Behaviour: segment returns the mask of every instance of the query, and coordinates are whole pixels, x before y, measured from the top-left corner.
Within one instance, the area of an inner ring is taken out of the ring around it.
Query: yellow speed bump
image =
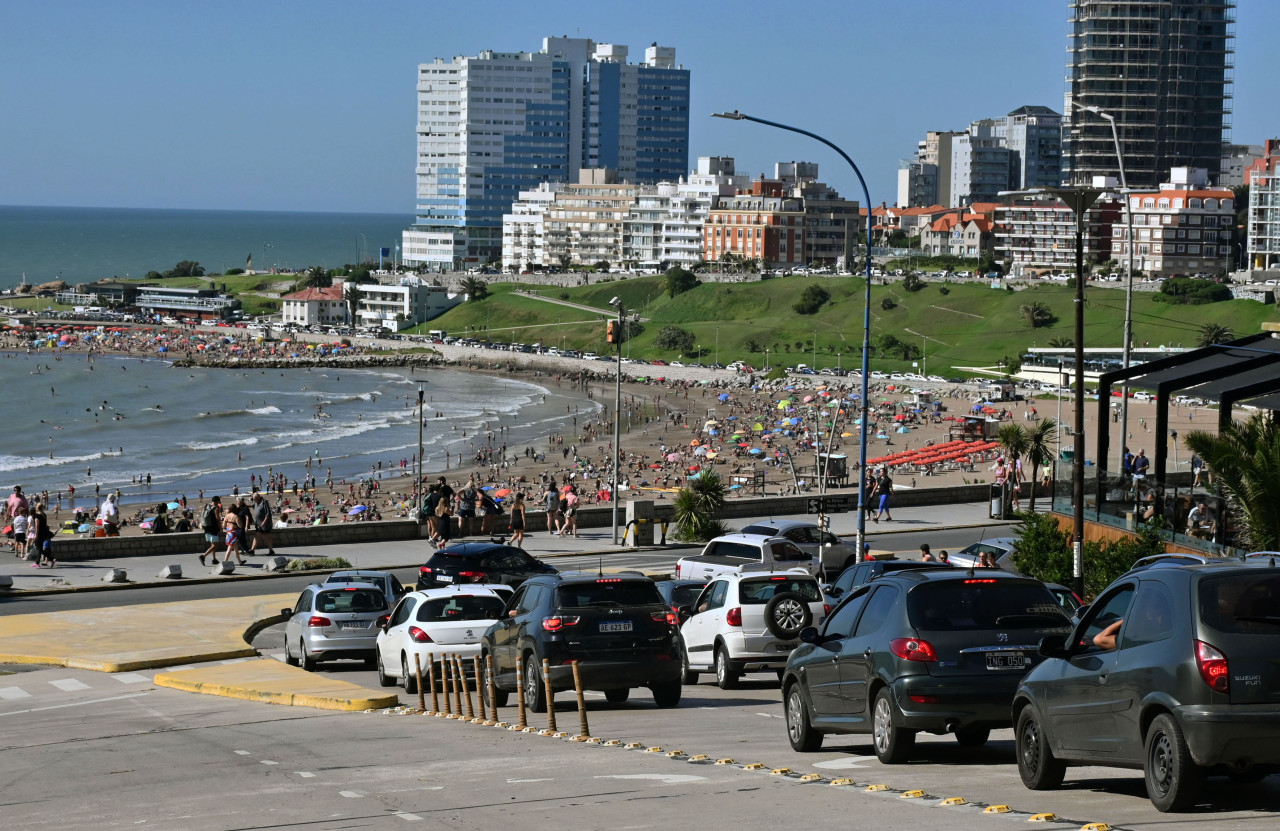
[[[720,766],[724,766],[731,765],[735,764],[735,760],[731,758],[721,758],[716,760],[714,764]]]
[[[1111,826],[1104,822],[1099,822],[1095,823],[1089,823],[1081,827],[1081,831],[1111,831]]]
[[[1055,822],[1058,820],[1058,816],[1052,812],[1036,813],[1028,818],[1028,822]]]
[[[757,770],[762,770],[766,766],[762,763],[749,763],[744,765],[743,764],[743,769],[752,771]]]
[[[678,750],[669,751],[665,754],[667,758],[681,758],[686,756],[685,751],[676,749]]]
[[[844,777],[830,780],[830,786],[845,787],[854,785],[856,783],[851,778]]]
[[[885,784],[870,784],[863,790],[866,792],[880,792],[889,790],[889,786]]]
[[[709,757],[705,754],[697,754],[689,757],[688,761],[693,762],[704,762],[709,760]]]
[[[637,742],[629,742],[624,745],[625,749],[640,749],[644,747],[643,743]]]
[[[793,772],[790,768],[784,767],[775,768],[770,771],[770,774],[775,776],[782,775],[789,775]]]
[[[925,791],[921,790],[908,790],[899,795],[901,799],[917,799],[925,796]]]
[[[968,802],[962,797],[951,797],[945,798],[939,803],[942,806],[951,806],[964,805]]]
[[[652,747],[648,747],[643,751],[646,753],[656,754],[664,752],[663,748],[656,746]]]
[[[803,774],[798,780],[802,782],[814,782],[823,780],[823,777],[819,774],[815,773]]]
[[[991,805],[984,808],[983,812],[988,814],[1007,813],[1011,811],[1010,806],[1001,804],[1003,805]]]
[[[623,744],[618,740],[608,740],[603,743],[603,746],[608,747],[619,747]]]

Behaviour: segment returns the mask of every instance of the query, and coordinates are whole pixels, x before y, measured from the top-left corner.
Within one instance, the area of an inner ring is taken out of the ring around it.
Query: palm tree
[[[1280,547],[1280,502],[1274,496],[1280,489],[1280,425],[1268,414],[1259,411],[1243,423],[1233,423],[1216,435],[1202,431],[1193,431],[1185,435],[1185,445],[1204,460],[1222,485],[1241,520],[1242,527],[1240,544],[1258,550],[1275,550]]]
[[[1048,305],[1040,301],[1033,301],[1021,306],[1019,310],[1020,314],[1029,323],[1032,328],[1037,328],[1048,325],[1056,319]]]
[[[1027,453],[1028,445],[1026,432],[1021,425],[1011,423],[1001,426],[998,435],[998,441],[1009,462],[1015,471],[1022,457]],[[1007,487],[1011,489],[1015,486],[1016,480],[1011,476]]]
[[[681,540],[705,542],[727,532],[726,526],[717,518],[725,504],[727,492],[722,478],[715,471],[703,470],[697,477],[692,479],[677,493],[673,503],[676,537]]]
[[[1058,337],[1052,339],[1048,342],[1048,346],[1052,348],[1072,348],[1074,345],[1074,337]]]
[[[466,294],[468,302],[472,302],[481,300],[489,296],[488,283],[473,276],[469,276],[462,279],[459,285],[464,294]]]
[[[347,282],[343,292],[343,298],[348,307],[349,319],[352,324],[356,323],[357,315],[357,311],[361,295],[358,284],[354,282]]]
[[[1025,430],[1026,448],[1025,453],[1031,467],[1030,511],[1035,512],[1036,489],[1039,479],[1038,472],[1045,462],[1053,458],[1058,439],[1058,424],[1053,418],[1042,418]]]
[[[307,269],[298,284],[302,288],[324,288],[332,285],[332,278],[324,267],[320,266],[314,266]]]
[[[1231,328],[1223,324],[1209,322],[1200,326],[1198,331],[1197,346],[1202,347],[1225,343],[1235,340],[1235,336]]]

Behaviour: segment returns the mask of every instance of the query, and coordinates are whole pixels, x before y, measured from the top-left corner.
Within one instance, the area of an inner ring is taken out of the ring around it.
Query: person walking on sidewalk
[[[99,518],[100,517],[105,534],[109,537],[119,537],[119,511],[116,502],[116,498],[114,494],[108,494],[101,507]]]
[[[267,556],[275,556],[272,539],[273,516],[270,506],[260,491],[254,491],[252,498],[252,503],[250,515],[255,533],[250,549],[250,555],[256,554],[260,543],[264,543],[268,549]]]
[[[220,532],[223,520],[220,497],[215,495],[203,510],[201,518],[201,530],[204,534],[208,546],[204,552],[199,555],[199,561],[203,567],[206,563],[206,557],[212,557],[216,563],[218,546],[221,539]]]
[[[891,504],[891,498],[893,491],[893,480],[886,469],[881,474],[876,487],[876,495],[878,499],[878,509],[873,521],[878,523],[882,517],[887,521],[893,521],[890,514]]]
[[[543,497],[545,501],[547,520],[547,530],[552,535],[559,534],[559,494],[556,483],[555,478],[551,477],[548,482]]]
[[[510,512],[510,527],[511,534],[510,543],[523,550],[523,545],[526,523],[526,510],[524,493],[515,493]]]
[[[240,565],[246,562],[240,555],[239,547],[244,531],[239,514],[234,509],[234,505],[224,511],[223,520],[223,527],[225,534],[226,550],[223,559],[223,563],[230,562],[233,554]]]
[[[34,545],[37,561],[31,566],[36,568],[46,565],[51,568],[56,566],[56,561],[53,557],[51,543],[53,535],[48,523],[44,503],[36,501],[29,520],[34,532]]]

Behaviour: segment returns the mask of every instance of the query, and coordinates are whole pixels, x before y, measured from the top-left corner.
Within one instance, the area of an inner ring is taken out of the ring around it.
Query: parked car
[[[1247,782],[1280,769],[1280,605],[1280,572],[1268,561],[1183,564],[1131,572],[1113,583],[1090,606],[1069,636],[1045,637],[1038,650],[1045,659],[1020,682],[1013,704],[1019,773],[1026,786],[1037,791],[1061,785],[1070,764],[1143,769],[1148,797],[1161,812],[1185,810],[1196,802],[1205,774],[1222,773]]]
[[[515,587],[534,575],[557,573],[556,569],[536,559],[518,547],[488,542],[459,543],[439,550],[420,569],[415,587],[419,590],[464,583],[502,583]]]
[[[466,585],[412,592],[402,597],[376,638],[378,680],[383,687],[403,683],[407,694],[418,692],[416,669],[420,665],[425,676],[429,664],[442,654],[457,654],[467,659],[480,653],[480,641],[483,634],[501,615],[509,595],[478,586]]]
[[[845,568],[831,584],[823,586],[824,594],[831,605],[835,605],[849,592],[867,583],[883,574],[894,573],[899,571],[929,569],[945,569],[953,567],[944,563],[915,560],[885,559],[868,559]]]
[[[792,650],[800,644],[799,634],[802,629],[822,621],[827,610],[816,579],[806,573],[764,574],[720,574],[704,588],[695,602],[681,611],[687,616],[681,627],[683,683],[696,685],[700,672],[714,672],[720,689],[734,689],[743,673],[764,671],[781,673]]]
[[[1036,645],[1043,637],[1069,632],[1069,622],[1042,582],[1001,571],[987,570],[980,576],[953,569],[902,571],[884,575],[852,592],[827,618],[821,630],[810,627],[799,634],[803,644],[791,653],[782,678],[787,735],[793,748],[801,752],[817,750],[825,733],[871,733],[876,756],[885,764],[903,763],[910,757],[917,732],[953,733],[963,747],[985,745],[991,729],[1010,726],[1009,702],[1024,671],[1038,661]]]
[[[769,520],[756,522],[741,529],[740,534],[754,534],[767,537],[782,537],[794,543],[803,551],[819,558],[821,573],[828,576],[836,576],[844,567],[857,561],[857,543],[843,541],[831,532],[820,529],[816,523],[796,520]]]
[[[655,585],[665,604],[676,612],[682,607],[693,607],[701,591],[707,584],[706,580],[676,580],[655,581]]]
[[[493,657],[499,705],[511,691],[522,694],[527,708],[542,713],[548,705],[542,661],[549,660],[552,691],[574,688],[572,661],[578,659],[581,682],[586,689],[602,690],[610,703],[624,703],[633,688],[648,687],[658,707],[677,707],[681,694],[678,616],[667,607],[652,580],[640,575],[607,575],[569,572],[534,576],[518,588],[498,621],[483,635],[482,654]],[[517,688],[516,666],[522,667],[524,687]]]
[[[717,575],[729,573],[785,571],[799,569],[813,575],[819,574],[820,566],[817,557],[800,549],[795,543],[780,537],[764,537],[752,534],[735,533],[717,537],[708,542],[700,554],[682,558],[677,561],[675,574],[676,578],[709,580]]]
[[[384,593],[388,608],[394,605],[407,591],[394,575],[387,571],[353,569],[334,572],[327,577],[324,583],[364,583],[378,586]]]
[[[1016,537],[984,539],[948,556],[951,564],[958,567],[967,568],[978,565],[981,553],[991,554],[1000,568],[1017,573],[1012,557]]]
[[[289,617],[285,627],[285,661],[291,665],[301,665],[304,670],[315,671],[319,662],[337,659],[361,659],[372,668],[375,663],[376,640],[381,624],[387,617],[388,607],[383,589],[372,584],[345,583],[341,584],[313,584],[304,588],[292,609],[282,609],[281,614]]]

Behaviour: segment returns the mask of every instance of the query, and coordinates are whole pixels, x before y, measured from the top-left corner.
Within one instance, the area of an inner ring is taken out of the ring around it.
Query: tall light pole
[[[720,113],[713,116],[736,120],[745,120],[805,135],[824,144],[841,156],[854,172],[863,190],[867,214],[866,235],[864,322],[864,334],[862,348],[862,370],[860,412],[860,450],[857,529],[856,544],[858,561],[862,560],[865,548],[866,484],[866,471],[868,434],[868,392],[870,337],[871,283],[872,255],[871,251],[872,235],[872,205],[865,180],[857,166],[843,150],[830,141],[814,133],[791,126],[754,117],[735,111],[731,113]]]
[[[422,502],[421,488],[423,468],[423,450],[424,446],[423,437],[424,405],[424,382],[419,381],[417,393],[418,405],[418,442],[416,478],[414,487],[415,499],[415,511],[420,513]],[[447,464],[448,453],[446,449],[446,466]]]
[[[1133,275],[1134,252],[1136,245],[1133,230],[1133,220],[1131,200],[1132,196],[1128,191],[1124,162],[1116,124],[1115,116],[1105,112],[1095,106],[1084,106],[1072,100],[1073,106],[1080,110],[1093,113],[1107,121],[1110,125],[1117,159],[1122,196],[1125,204],[1126,228],[1125,250],[1127,254],[1126,265],[1126,288],[1122,359],[1124,368],[1128,369],[1131,364],[1131,348],[1133,337],[1132,329]],[[1122,432],[1121,468],[1123,471],[1123,453],[1128,441],[1129,386],[1127,376],[1121,386],[1121,418]]]
[[[620,443],[620,416],[621,394],[620,388],[621,376],[622,342],[625,336],[623,319],[624,311],[622,301],[615,296],[609,303],[617,308],[617,327],[615,339],[617,350],[616,361],[614,431],[612,474],[611,512],[613,532],[613,545],[619,545],[618,522],[619,488],[619,473],[621,452]]]

